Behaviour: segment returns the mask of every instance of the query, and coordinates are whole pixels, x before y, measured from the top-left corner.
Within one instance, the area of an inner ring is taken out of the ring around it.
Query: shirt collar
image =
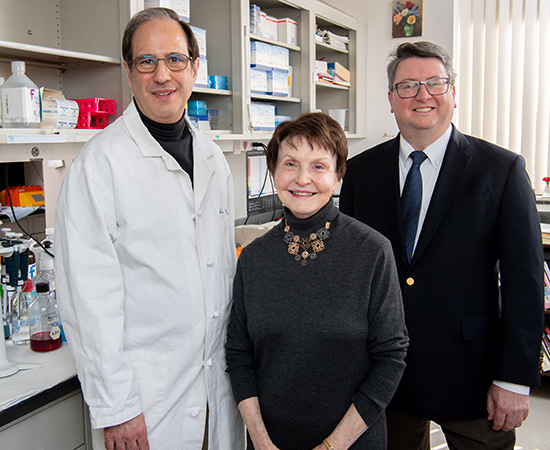
[[[443,135],[425,149],[424,152],[434,168],[438,169],[442,163],[452,132],[452,123]],[[413,163],[408,158],[411,152],[416,150],[406,141],[402,135],[400,135],[400,152],[399,157],[402,164],[406,167]]]

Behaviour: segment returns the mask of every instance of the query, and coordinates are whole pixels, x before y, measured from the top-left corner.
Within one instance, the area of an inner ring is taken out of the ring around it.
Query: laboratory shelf
[[[254,100],[274,101],[281,102],[300,103],[301,99],[300,98],[292,97],[288,97],[273,95],[255,94],[251,94],[251,98]]]
[[[43,128],[45,129],[0,128],[0,144],[30,144],[47,143],[86,142],[101,130],[99,129],[55,129]]]
[[[271,39],[250,33],[250,39],[252,40],[259,41],[273,45],[275,45],[286,48],[290,50],[299,52],[301,51],[301,47],[283,42],[277,40]]]
[[[193,87],[193,93],[211,94],[214,95],[230,96],[233,94],[231,90],[214,89],[210,88],[198,87]]]
[[[347,86],[338,85],[338,84],[324,82],[320,81],[316,81],[316,86],[332,89],[349,90],[349,87]]]
[[[316,46],[321,47],[327,49],[331,51],[347,54],[350,52],[348,50],[344,50],[326,43],[322,42],[316,41]]]
[[[0,56],[13,59],[14,58],[24,59],[28,64],[35,63],[57,64],[64,66],[78,66],[85,62],[90,63],[120,65],[122,60],[108,56],[60,49],[27,44],[17,42],[0,40]]]

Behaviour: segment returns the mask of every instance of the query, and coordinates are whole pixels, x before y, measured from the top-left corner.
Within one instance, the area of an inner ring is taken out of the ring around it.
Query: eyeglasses
[[[155,71],[160,61],[164,60],[167,68],[172,71],[181,71],[186,69],[191,58],[189,56],[181,54],[172,54],[164,58],[156,58],[152,56],[142,56],[134,59],[133,64],[138,71],[142,73],[151,73]]]
[[[449,78],[435,78],[424,81],[406,81],[395,84],[392,90],[396,90],[399,97],[403,99],[416,97],[420,91],[421,86],[424,85],[428,93],[433,96],[443,95],[447,93],[451,83]]]

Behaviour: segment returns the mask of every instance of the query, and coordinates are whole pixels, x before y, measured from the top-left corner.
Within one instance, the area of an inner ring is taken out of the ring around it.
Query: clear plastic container
[[[24,284],[22,290],[14,295],[12,301],[12,310],[11,339],[15,345],[22,345],[29,344],[30,338],[28,308],[34,299],[32,294],[33,288],[32,280],[27,280]]]
[[[2,126],[5,128],[40,128],[40,93],[38,88],[25,74],[25,63],[22,61],[11,61],[12,74],[4,83],[1,87],[2,115]]]

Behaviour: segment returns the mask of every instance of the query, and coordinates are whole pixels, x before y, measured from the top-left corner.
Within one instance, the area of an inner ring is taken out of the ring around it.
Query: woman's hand
[[[358,412],[354,404],[352,403],[347,412],[331,434],[326,438],[330,445],[337,450],[346,450],[369,428]],[[321,443],[312,450],[328,450],[324,443]]]
[[[279,450],[272,442],[265,427],[261,413],[258,397],[252,397],[242,401],[238,404],[238,408],[244,421],[251,439],[256,450]]]

